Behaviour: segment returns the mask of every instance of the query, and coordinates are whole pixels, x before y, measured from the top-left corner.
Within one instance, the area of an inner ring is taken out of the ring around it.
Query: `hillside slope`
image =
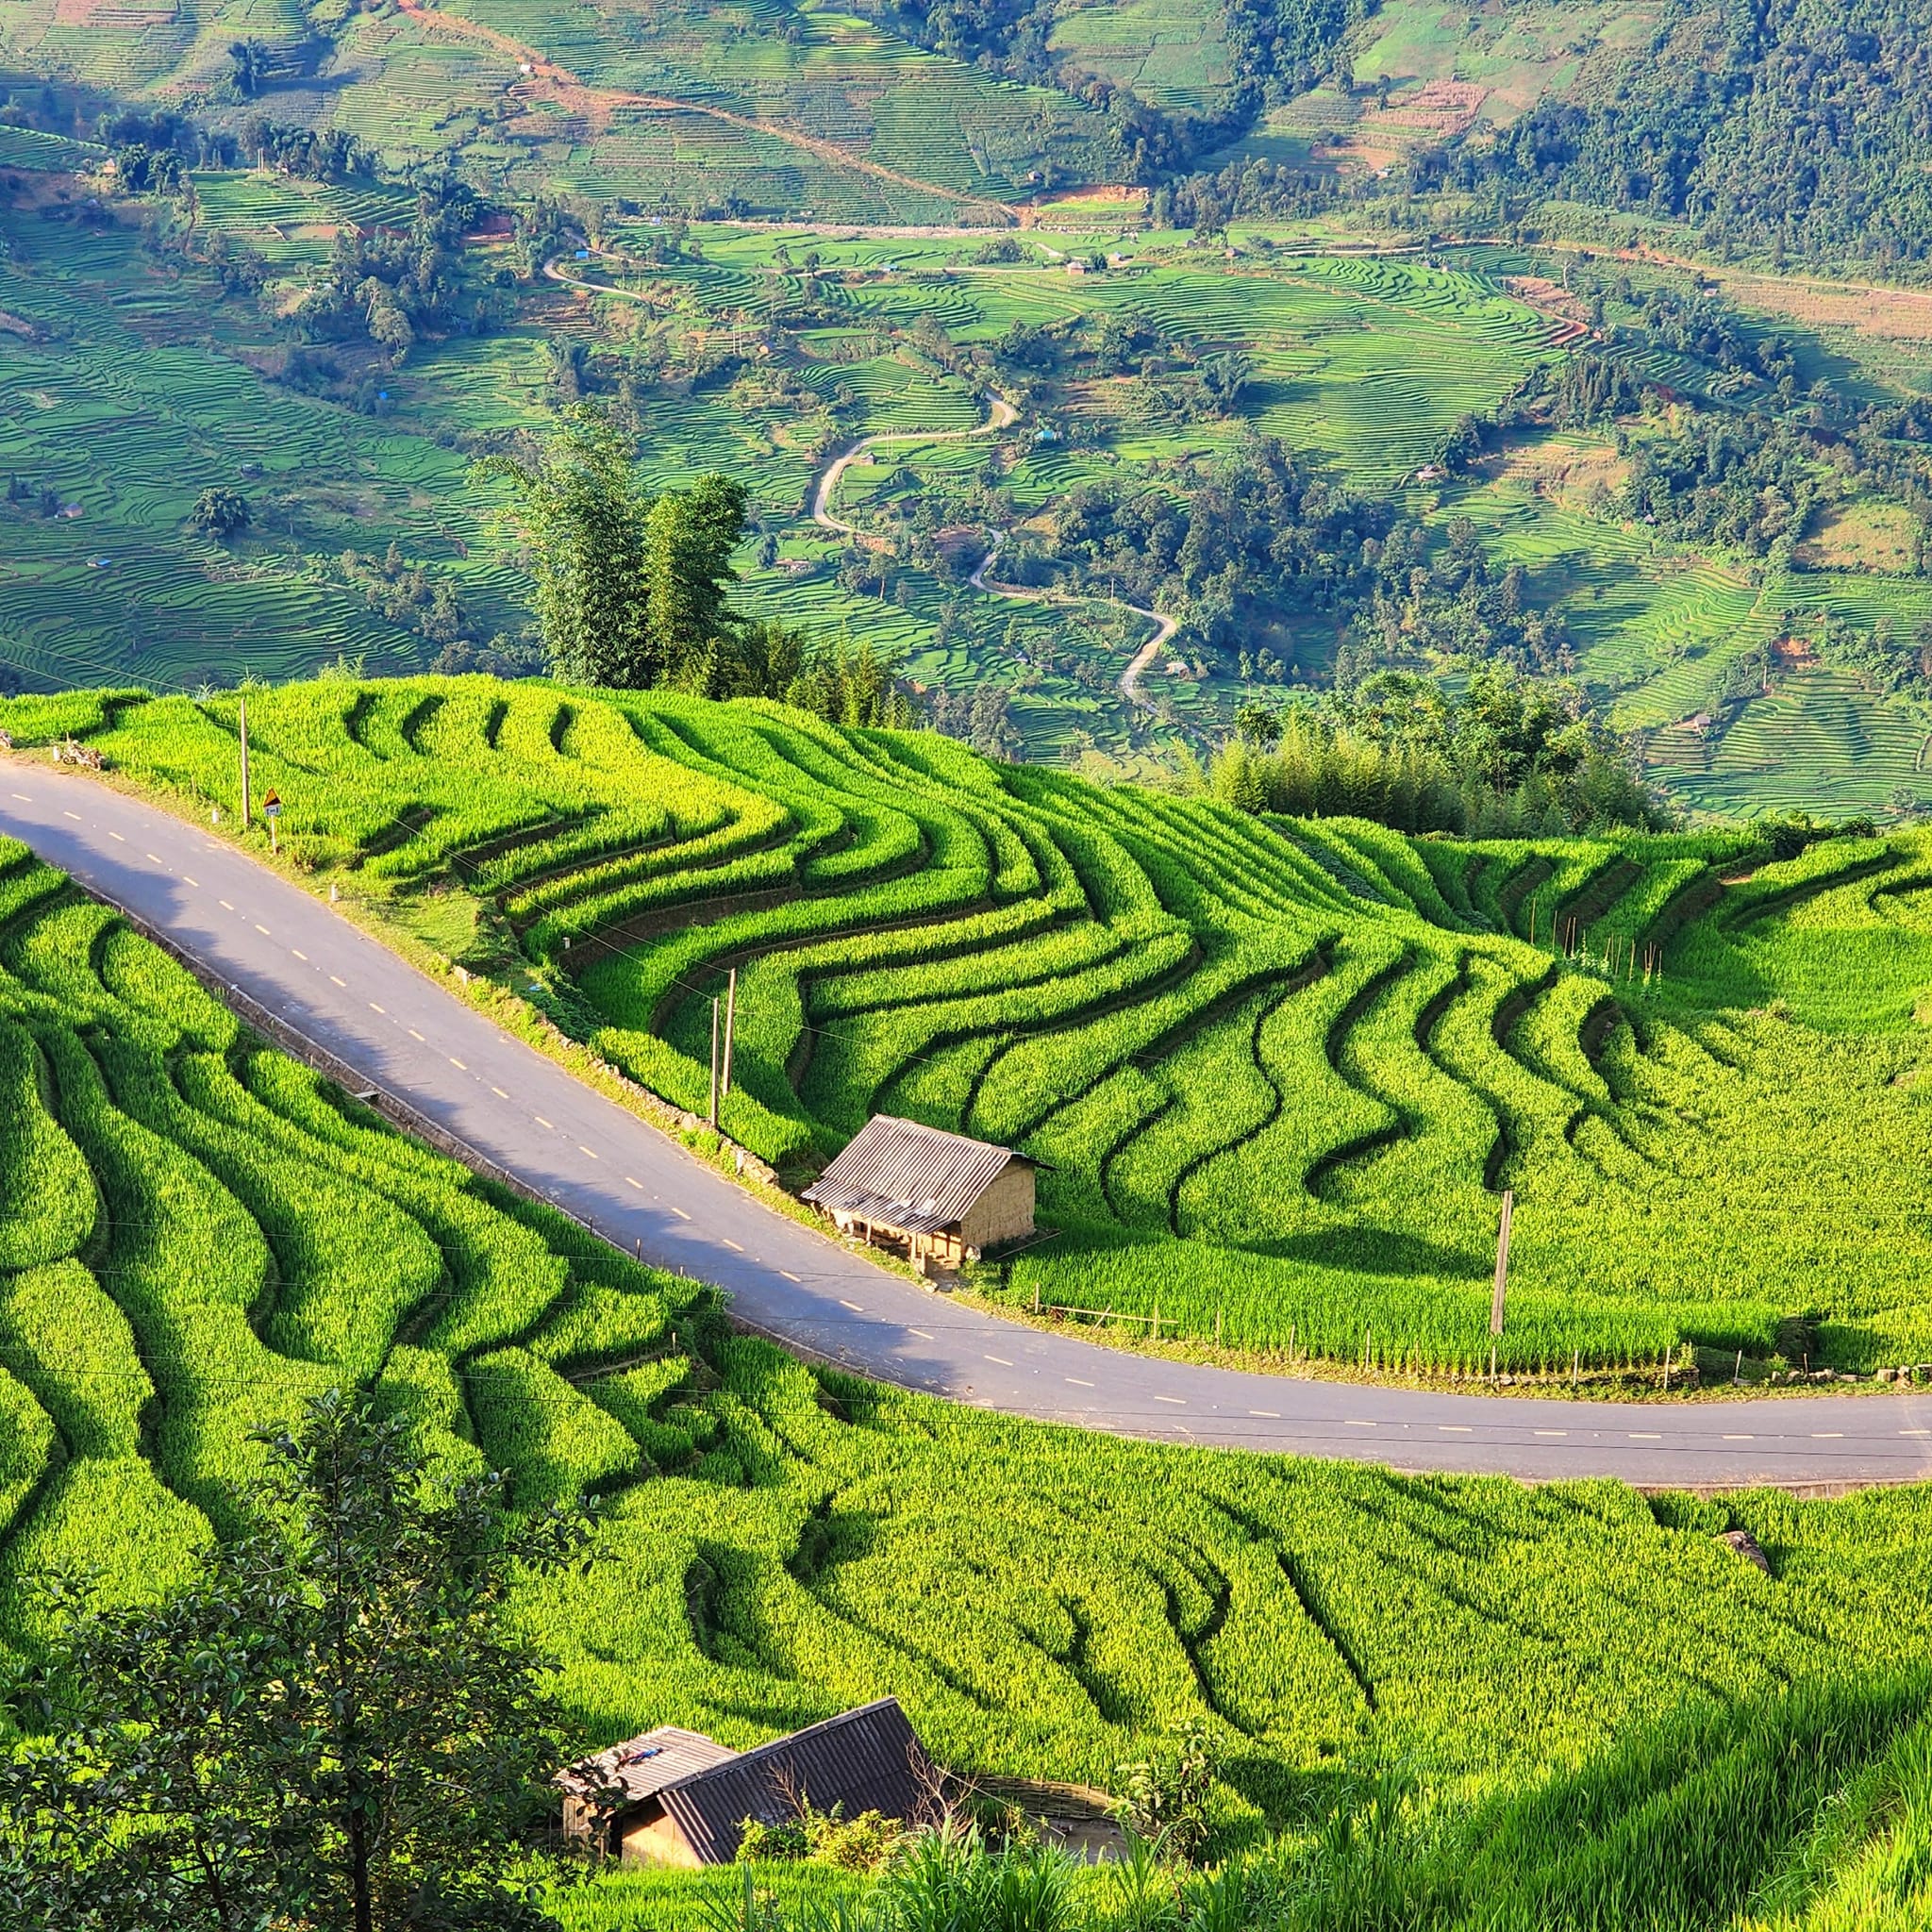
[[[1041,1213],[1058,1234],[1001,1271],[1003,1293],[1133,1311],[1241,1344],[1452,1371],[1487,1363],[1490,1267],[1501,1189],[1519,1196],[1506,1367],[1653,1362],[1687,1342],[1751,1357],[1756,1367],[1881,1366],[1932,1357],[1924,1137],[1932,854],[1922,837],[1830,841],[1783,861],[1744,837],[1482,845],[1410,838],[1350,820],[1252,822],[1214,805],[984,762],[943,737],[838,731],[780,708],[468,679],[296,685],[249,698],[256,787],[278,789],[288,861],[367,898],[379,916],[533,996],[635,1078],[689,1108],[706,1105],[711,1002],[738,968],[737,1058],[725,1131],[784,1168],[809,1170],[878,1109],[1025,1147],[1049,1162]],[[16,741],[75,730],[137,782],[235,811],[235,701],[79,693],[7,707]]]
[[[1910,1739],[1925,1700],[1913,1674],[1927,1641],[1923,1493],[1901,1490],[1823,1506],[1763,1493],[1722,1503],[1641,1498],[1616,1485],[1415,1479],[1273,1458],[1171,1450],[1009,1421],[813,1372],[724,1328],[699,1291],[647,1270],[417,1144],[246,1033],[178,968],[16,845],[0,868],[0,1659],[32,1651],[44,1632],[49,1576],[77,1564],[105,1600],[143,1600],[168,1589],[195,1547],[247,1522],[254,1427],[285,1424],[318,1388],[364,1384],[408,1416],[447,1468],[505,1467],[525,1509],[588,1487],[603,1499],[598,1564],[524,1600],[523,1614],[561,1661],[560,1719],[572,1741],[600,1742],[671,1720],[744,1745],[872,1696],[896,1692],[940,1756],[960,1769],[1103,1783],[1166,1725],[1202,1725],[1224,1763],[1214,1813],[1229,1845],[1351,1807],[1357,1780],[1394,1756],[1435,1803],[1469,1804],[1493,1856],[1470,1877],[1467,1902],[1532,1879],[1541,1854],[1532,1795],[1551,1775],[1599,1790],[1598,1855],[1559,1881],[1585,1903],[1622,1868],[1624,1821],[1657,1806],[1707,1804],[1706,1763],[1806,1764],[1801,1800],[1775,1811],[1711,1812],[1713,1920],[1806,1847],[1812,1804]],[[1767,1577],[1716,1540],[1747,1527],[1776,1567]]]

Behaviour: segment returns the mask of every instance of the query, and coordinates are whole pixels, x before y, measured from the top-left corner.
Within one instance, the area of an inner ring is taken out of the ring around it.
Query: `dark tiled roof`
[[[838,1807],[848,1820],[869,1809],[895,1819],[916,1819],[932,1804],[940,1778],[895,1698],[889,1697],[824,1721],[690,1776],[658,1793],[662,1804],[704,1863],[729,1862],[736,1857],[745,1819],[778,1824],[795,1817],[803,1801],[824,1815]]]
[[[870,1120],[802,1197],[827,1209],[850,1213],[865,1220],[912,1233],[930,1232],[956,1224],[1012,1161],[1032,1161],[1025,1155],[896,1117],[878,1115]]]
[[[592,1796],[600,1787],[622,1789],[628,1802],[639,1802],[689,1776],[736,1758],[739,1754],[701,1734],[667,1725],[624,1741],[567,1768],[555,1782],[573,1796]]]

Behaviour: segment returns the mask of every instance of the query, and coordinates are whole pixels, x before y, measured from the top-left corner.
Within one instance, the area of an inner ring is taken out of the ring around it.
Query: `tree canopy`
[[[503,1507],[500,1477],[441,1483],[411,1447],[403,1423],[379,1417],[365,1399],[334,1393],[316,1399],[296,1429],[268,1441],[269,1474],[258,1492],[238,1500],[256,1530],[207,1551],[192,1582],[159,1605],[77,1613],[12,1697],[16,1725],[34,1741],[0,1763],[0,1924],[32,1932],[536,1932],[554,1924],[540,1907],[523,1840],[536,1790],[560,1759],[541,1696],[547,1662],[510,1627],[504,1611],[513,1577],[574,1564],[586,1548],[586,1519],[569,1511],[521,1519]]]

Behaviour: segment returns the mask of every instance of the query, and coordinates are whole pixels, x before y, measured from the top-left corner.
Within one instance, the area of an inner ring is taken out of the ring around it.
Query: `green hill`
[[[1825,840],[1785,860],[1749,836],[1481,844],[1408,837],[1355,820],[1253,821],[1211,803],[985,762],[943,737],[841,731],[780,708],[466,679],[289,686],[250,697],[256,784],[281,791],[287,863],[367,899],[375,915],[546,1007],[615,1065],[684,1108],[705,1107],[711,999],[738,967],[738,1058],[725,1131],[781,1168],[808,1171],[879,1109],[1026,1147],[1049,1162],[1041,1213],[1058,1236],[993,1272],[992,1293],[1159,1317],[1168,1331],[1395,1367],[1464,1372],[1488,1363],[1489,1277],[1501,1190],[1519,1198],[1505,1367],[1534,1372],[1657,1362],[1688,1343],[1770,1367],[1877,1367],[1932,1357],[1923,1138],[1932,974],[1932,852],[1923,836]],[[6,708],[17,742],[74,730],[122,773],[194,808],[236,807],[235,703],[83,692]]]
[[[571,1742],[596,1743],[673,1720],[742,1745],[891,1690],[938,1753],[959,1770],[1102,1783],[1166,1725],[1204,1726],[1224,1766],[1213,1810],[1225,1850],[1280,1829],[1289,1859],[1346,1860],[1351,1833],[1321,1838],[1322,1821],[1362,1811],[1388,1763],[1402,1764],[1419,1828],[1378,1839],[1378,1876],[1472,1916],[1523,1894],[1599,1909],[1641,1869],[1658,1817],[1696,1816],[1695,1850],[1673,1850],[1670,1924],[1712,1925],[1781,1875],[1798,1901],[1849,1874],[1875,1896],[1911,1896],[1908,1815],[1928,1628],[1923,1494],[1903,1490],[1826,1505],[1773,1496],[1646,1501],[1615,1485],[1420,1479],[1286,1460],[1173,1450],[1016,1423],[812,1371],[724,1327],[704,1298],[421,1147],[246,1033],[173,962],[14,845],[0,858],[0,1657],[33,1650],[46,1626],[45,1583],[77,1567],[102,1601],[140,1601],[166,1590],[196,1545],[247,1523],[256,1427],[286,1424],[322,1386],[372,1385],[449,1468],[505,1467],[522,1508],[588,1487],[603,1498],[598,1565],[524,1599],[520,1611],[560,1660],[559,1720]],[[579,1925],[627,1923],[624,1885],[569,1901]],[[1716,1541],[1737,1525],[1772,1554],[1774,1579]],[[1813,1831],[1819,1804],[1838,1790],[1850,1806],[1828,1840]]]

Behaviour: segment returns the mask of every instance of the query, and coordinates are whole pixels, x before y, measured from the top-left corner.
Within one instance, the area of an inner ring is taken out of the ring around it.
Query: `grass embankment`
[[[1467,1373],[1489,1365],[1489,1279],[1501,1189],[1519,1201],[1502,1372],[1655,1364],[1683,1347],[1743,1354],[1756,1370],[1883,1367],[1932,1359],[1932,1266],[1923,1141],[1932,857],[1922,837],[1830,841],[1780,863],[1746,836],[1480,845],[1405,837],[1352,821],[1256,823],[1211,805],[984,762],[944,738],[839,731],[776,708],[468,680],[321,681],[250,696],[256,787],[280,791],[288,864],[341,884],[391,926],[541,1003],[613,1065],[676,1106],[700,1110],[708,1097],[710,1000],[739,968],[736,1079],[722,1120],[729,1136],[783,1169],[819,1161],[876,1109],[914,1115],[1042,1156],[1041,1219],[1059,1233],[1010,1262],[995,1293],[1161,1319],[1165,1332],[1411,1373]],[[237,803],[235,702],[75,694],[7,708],[16,740],[79,731],[130,781],[232,816]]]

